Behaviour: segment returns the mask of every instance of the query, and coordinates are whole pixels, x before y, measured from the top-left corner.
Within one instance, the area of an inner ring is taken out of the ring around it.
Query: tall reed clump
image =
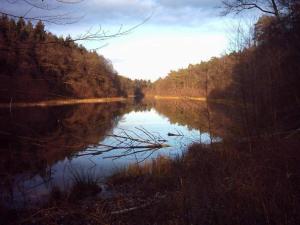
[[[59,186],[53,186],[50,192],[49,199],[49,203],[58,203],[62,201],[72,203],[84,199],[88,197],[95,196],[101,192],[100,181],[100,176],[98,176],[96,170],[92,169],[85,170],[83,169],[78,169],[70,168],[70,184],[62,190]]]
[[[100,177],[97,174],[95,170],[74,169],[72,171],[71,169],[71,174],[72,186],[70,190],[69,197],[71,199],[80,199],[98,194],[100,191],[101,193],[101,188],[99,185],[100,181]]]

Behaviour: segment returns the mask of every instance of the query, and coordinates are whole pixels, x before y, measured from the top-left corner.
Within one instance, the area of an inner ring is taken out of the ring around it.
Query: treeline
[[[235,102],[239,109],[241,121],[248,135],[252,136],[263,130],[268,131],[298,129],[300,125],[300,37],[300,11],[296,4],[288,14],[279,18],[274,16],[264,16],[259,19],[255,25],[253,34],[248,39],[247,45],[241,44],[236,52],[195,65],[191,65],[187,68],[176,71],[172,71],[166,78],[157,80],[151,87],[147,89],[147,93],[151,95],[163,95],[202,96],[211,99],[224,99],[228,102]],[[236,40],[243,44],[245,40]]]
[[[195,96],[193,97],[201,96],[201,97],[205,96],[215,89],[221,90],[225,88],[231,83],[231,78],[227,75],[231,73],[232,69],[236,62],[236,52],[219,58],[215,57],[208,61],[193,65],[189,65],[187,69],[181,69],[177,71],[171,71],[166,78],[155,81],[152,86],[148,87],[146,91],[148,95],[189,96]]]
[[[46,31],[43,23],[39,22],[34,25],[30,22],[26,22],[21,18],[17,21],[4,16],[0,17],[0,76],[1,80],[0,85],[0,101],[4,102],[17,101],[31,101],[62,98],[89,98],[100,97],[123,96],[128,95],[126,87],[127,83],[131,83],[131,80],[126,80],[126,84],[122,84],[123,79],[120,78],[114,70],[112,64],[102,56],[93,51],[88,51],[81,45],[76,44],[70,37],[65,38],[56,36],[51,33]]]
[[[147,89],[148,88],[152,86],[152,84],[150,80],[137,79],[133,80],[123,76],[119,76],[120,81],[120,85],[121,89],[125,91],[125,95],[128,96],[135,96],[137,97],[144,96],[144,93]]]

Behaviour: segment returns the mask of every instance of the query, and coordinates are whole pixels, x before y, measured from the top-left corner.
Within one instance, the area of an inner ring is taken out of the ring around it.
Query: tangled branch
[[[76,157],[87,156],[97,156],[115,150],[122,150],[118,154],[102,157],[106,159],[110,158],[114,160],[124,157],[141,153],[149,153],[148,156],[144,157],[142,161],[146,160],[148,158],[158,149],[170,147],[170,145],[166,144],[166,140],[162,138],[159,134],[155,135],[143,128],[135,127],[136,131],[128,130],[121,129],[122,132],[118,134],[112,134],[107,136],[111,138],[111,144],[103,144],[105,143],[98,144],[96,148],[92,148],[87,150],[83,153],[76,155]]]

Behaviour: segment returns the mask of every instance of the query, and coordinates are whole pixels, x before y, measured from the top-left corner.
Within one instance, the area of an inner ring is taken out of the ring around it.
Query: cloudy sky
[[[56,14],[65,14],[74,19],[79,19],[76,23],[63,25],[47,24],[46,29],[58,35],[65,35],[70,34],[75,37],[89,30],[94,33],[100,29],[108,34],[117,33],[120,28],[124,31],[133,27],[141,23],[146,19],[150,17],[146,22],[128,34],[120,37],[99,42],[95,41],[84,41],[83,44],[89,49],[93,49],[100,48],[96,51],[110,60],[119,74],[127,76],[131,78],[155,79],[166,76],[170,70],[174,70],[186,67],[191,63],[197,63],[203,60],[207,60],[213,56],[219,56],[229,50],[228,32],[234,19],[226,17],[220,17],[220,12],[221,0],[84,0],[72,5],[75,0],[66,0],[70,4],[60,4],[59,1],[49,0],[49,10],[40,10],[36,8],[31,9],[23,0],[0,0],[2,6],[1,11],[5,10],[9,13],[18,13],[21,15],[34,16]],[[35,3],[40,2],[39,0],[30,0]]]

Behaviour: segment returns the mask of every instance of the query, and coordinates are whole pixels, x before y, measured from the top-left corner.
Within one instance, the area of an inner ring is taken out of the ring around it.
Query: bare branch
[[[271,14],[276,16],[279,17],[278,7],[275,1],[273,0],[271,0],[272,4],[270,5],[267,0],[263,3],[259,3],[259,1],[255,0],[223,0],[222,3],[224,5],[224,9],[223,14],[226,15],[233,12],[234,13],[238,14],[246,10],[254,9],[258,9],[260,11],[264,13]]]
[[[143,153],[150,153],[138,162],[142,162],[149,158],[156,150],[163,148],[170,147],[166,142],[163,138],[162,140],[160,135],[156,136],[144,128],[136,128],[137,131],[141,132],[141,135],[137,134],[137,135],[132,136],[128,133],[136,134],[136,131],[128,131],[122,130],[121,134],[112,134],[107,136],[115,140],[115,142],[108,144],[99,144],[96,148],[87,150],[83,153],[76,155],[76,157],[87,156],[95,156],[115,150],[124,150],[113,155],[102,157],[107,159],[109,158],[115,160],[120,158],[138,154]],[[146,139],[150,137],[150,140]],[[144,137],[140,136],[143,135]]]

